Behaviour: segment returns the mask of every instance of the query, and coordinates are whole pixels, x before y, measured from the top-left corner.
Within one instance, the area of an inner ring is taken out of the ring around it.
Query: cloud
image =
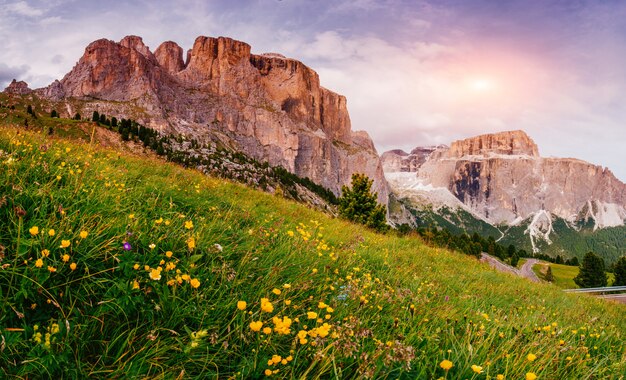
[[[32,7],[25,1],[19,1],[21,2],[12,3],[7,5],[6,8],[9,11],[16,14],[29,17],[36,17],[40,16],[44,14],[43,10]]]
[[[11,2],[0,8],[0,86],[15,78],[27,81],[32,88],[45,86],[67,73],[82,54],[88,43],[99,38],[118,40],[129,34],[140,35],[153,50],[164,40],[174,40],[187,50],[198,35],[228,36],[248,42],[255,53],[276,52],[302,61],[319,73],[322,85],[347,97],[353,128],[369,131],[379,151],[395,148],[411,149],[416,146],[444,143],[478,134],[511,129],[524,129],[535,139],[545,155],[573,156],[610,166],[620,178],[626,179],[626,169],[620,145],[626,138],[622,120],[626,120],[626,106],[622,95],[626,86],[626,28],[623,22],[626,6],[616,2],[579,2],[574,6],[559,0],[547,0],[540,5],[525,1],[494,2],[487,0],[415,0],[338,0],[323,8],[318,1],[248,0],[244,1],[160,0],[132,2],[92,2],[27,0]],[[483,77],[496,83],[491,92],[473,92],[468,84]]]
[[[28,65],[24,65],[16,67],[9,66],[3,63],[0,63],[0,89],[4,89],[14,78],[19,80],[28,72],[30,68]]]

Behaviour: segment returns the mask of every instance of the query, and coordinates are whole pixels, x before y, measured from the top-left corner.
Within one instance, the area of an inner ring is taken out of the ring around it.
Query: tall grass
[[[496,378],[519,379],[534,374],[540,379],[623,379],[626,368],[624,305],[564,293],[552,286],[537,284],[496,272],[471,257],[425,246],[418,238],[378,234],[276,197],[171,165],[156,158],[142,158],[72,140],[59,139],[6,126],[0,130],[0,245],[4,246],[0,274],[0,373],[3,378],[81,377],[146,378],[367,378]],[[454,365],[447,370],[440,365],[446,359]]]

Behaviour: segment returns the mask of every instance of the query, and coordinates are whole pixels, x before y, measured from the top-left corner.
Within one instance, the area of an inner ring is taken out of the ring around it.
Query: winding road
[[[520,270],[521,274],[521,276],[527,278],[532,281],[536,282],[540,282],[540,280],[532,269],[534,265],[538,263],[538,259],[527,259],[527,260],[523,265]]]
[[[539,278],[535,274],[532,269],[533,266],[538,263],[538,259],[528,259],[520,269],[515,268],[509,265],[502,262],[496,258],[489,255],[485,253],[481,253],[481,261],[489,263],[490,266],[499,271],[505,272],[512,273],[518,276],[526,278],[534,282],[540,282]]]

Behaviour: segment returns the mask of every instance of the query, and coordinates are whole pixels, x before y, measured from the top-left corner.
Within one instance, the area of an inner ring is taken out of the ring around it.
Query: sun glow
[[[487,78],[475,78],[468,81],[468,86],[471,91],[479,93],[492,91],[495,87],[495,83],[491,80]]]

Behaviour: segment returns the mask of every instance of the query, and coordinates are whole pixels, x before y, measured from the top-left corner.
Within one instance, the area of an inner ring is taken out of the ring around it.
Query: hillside
[[[539,379],[623,379],[626,363],[624,306],[587,297],[563,294],[557,287],[535,284],[497,272],[468,256],[426,246],[418,238],[381,235],[308,208],[303,205],[171,164],[151,153],[135,154],[133,147],[111,138],[105,146],[91,140],[99,128],[91,123],[91,132],[48,136],[48,124],[66,120],[40,118],[43,127],[25,127],[0,109],[0,251],[1,255],[0,378],[94,377],[121,378],[400,378],[494,378],[498,373],[515,380],[532,373]]]

